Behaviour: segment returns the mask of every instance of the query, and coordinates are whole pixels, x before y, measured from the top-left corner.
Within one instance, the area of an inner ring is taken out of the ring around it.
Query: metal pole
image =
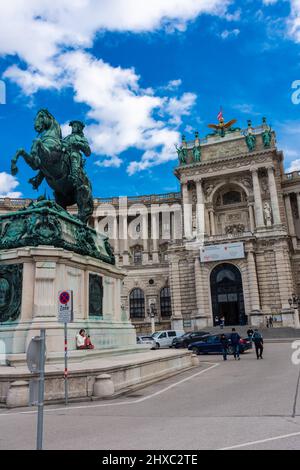
[[[45,369],[45,330],[44,328],[40,330],[41,345],[40,350],[40,369],[39,386],[38,409],[37,437],[37,450],[42,450],[43,444],[43,425],[44,403],[44,391]]]
[[[64,338],[65,362],[64,378],[65,390],[65,405],[68,405],[68,353],[67,334],[67,323],[64,323]]]

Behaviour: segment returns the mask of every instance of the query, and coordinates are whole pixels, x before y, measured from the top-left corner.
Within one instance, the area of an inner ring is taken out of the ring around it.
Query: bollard
[[[95,382],[93,392],[93,396],[98,398],[102,398],[109,397],[113,396],[115,391],[113,382],[111,378],[111,375],[107,374],[104,374],[97,376]]]
[[[200,362],[199,359],[198,355],[196,354],[192,354],[192,365],[194,366],[198,366]]]
[[[8,392],[6,400],[6,404],[8,408],[21,407],[27,407],[29,402],[29,382],[25,381],[16,381],[11,383]]]

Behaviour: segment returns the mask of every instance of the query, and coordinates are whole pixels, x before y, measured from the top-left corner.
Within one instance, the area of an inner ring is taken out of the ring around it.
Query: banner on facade
[[[211,245],[200,248],[200,261],[204,263],[207,262],[230,260],[243,258],[245,257],[244,246],[243,242],[238,242],[234,243],[215,245]]]

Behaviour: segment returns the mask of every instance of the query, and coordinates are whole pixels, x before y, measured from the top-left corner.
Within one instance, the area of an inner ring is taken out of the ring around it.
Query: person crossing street
[[[232,332],[230,336],[231,345],[233,349],[233,353],[235,361],[236,359],[240,360],[240,340],[241,338],[239,334],[237,333],[235,328],[232,328]]]
[[[256,352],[257,360],[262,359],[263,359],[263,355],[262,357],[263,351],[264,350],[263,343],[264,343],[262,335],[259,332],[256,328],[252,337],[252,341],[254,342]]]

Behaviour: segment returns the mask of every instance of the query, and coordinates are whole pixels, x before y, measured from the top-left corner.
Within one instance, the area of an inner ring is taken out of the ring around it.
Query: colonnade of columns
[[[205,198],[203,190],[203,180],[198,177],[190,179],[196,185],[196,194],[197,198],[196,205],[197,231],[197,238],[205,233],[211,236],[216,235],[216,229],[215,212],[211,199],[205,202]],[[248,204],[249,216],[249,222],[251,233],[256,229],[265,229],[266,225],[263,202],[259,177],[259,169],[262,167],[252,167],[250,170],[252,176],[253,192],[253,198],[249,198]],[[272,212],[272,226],[281,225],[281,220],[278,196],[273,164],[266,167],[268,176],[268,184],[270,196],[270,201]],[[192,206],[191,195],[189,190],[188,181],[182,181],[182,188],[183,217],[184,225],[184,234],[187,239],[192,238],[192,217],[193,211]],[[299,204],[300,202],[300,193],[299,195]]]

